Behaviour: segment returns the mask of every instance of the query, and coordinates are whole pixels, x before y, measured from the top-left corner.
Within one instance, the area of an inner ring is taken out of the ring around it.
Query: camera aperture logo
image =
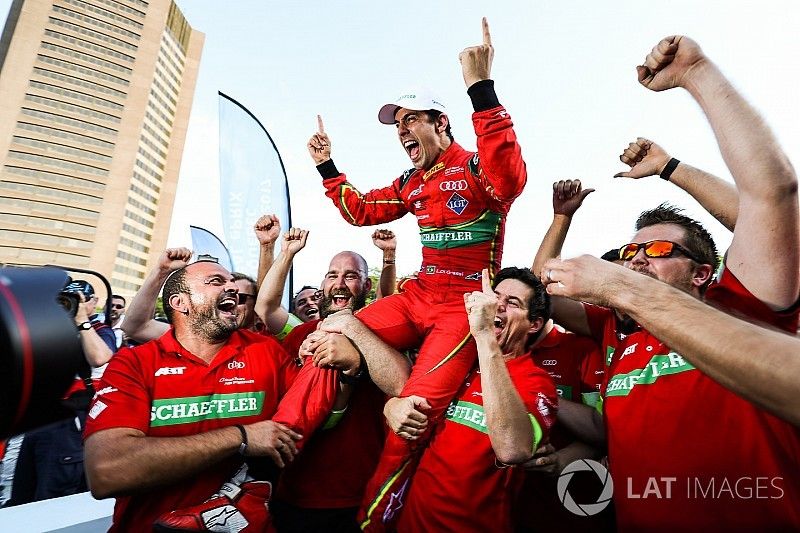
[[[608,506],[611,501],[613,493],[613,481],[607,469],[600,463],[592,460],[582,459],[570,463],[561,473],[557,482],[557,491],[559,499],[567,510],[576,515],[581,516],[591,516],[599,513]],[[569,484],[574,474],[582,471],[593,471],[597,476],[603,486],[601,493],[598,497],[597,502],[591,503],[576,503],[568,490]]]

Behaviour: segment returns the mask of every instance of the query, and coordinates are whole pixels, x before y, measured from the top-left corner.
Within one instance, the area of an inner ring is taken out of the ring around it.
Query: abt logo
[[[467,184],[466,180],[454,180],[452,181],[444,181],[440,183],[439,187],[441,191],[461,191],[467,189]]]
[[[235,369],[242,369],[246,366],[244,362],[240,361],[232,361],[228,363],[227,368],[232,370]]]
[[[160,368],[155,372],[154,376],[173,375],[183,375],[184,371],[187,368],[184,366],[180,367],[164,367]]]

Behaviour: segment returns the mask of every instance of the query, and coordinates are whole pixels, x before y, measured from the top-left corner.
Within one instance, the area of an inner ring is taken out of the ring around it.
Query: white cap
[[[392,103],[386,104],[379,110],[378,118],[381,123],[386,124],[395,124],[395,114],[399,108],[403,108],[418,111],[435,110],[446,114],[446,109],[441,100],[428,90],[424,89],[417,89],[404,92]]]

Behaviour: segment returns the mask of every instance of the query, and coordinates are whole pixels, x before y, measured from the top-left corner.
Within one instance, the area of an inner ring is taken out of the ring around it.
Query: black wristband
[[[479,112],[494,108],[500,105],[498,98],[494,89],[494,81],[490,79],[486,79],[475,83],[467,89],[467,91],[472,103],[474,111]]]
[[[335,177],[341,173],[337,169],[332,159],[331,159],[320,164],[316,167],[319,173],[323,179],[327,179]]]
[[[248,448],[248,440],[246,431],[242,424],[237,424],[233,427],[237,427],[241,434],[242,441],[240,445],[239,444],[238,454],[242,456],[246,456],[246,452]]]
[[[680,162],[677,158],[671,158],[664,168],[660,174],[661,178],[667,181],[669,181],[671,175]]]

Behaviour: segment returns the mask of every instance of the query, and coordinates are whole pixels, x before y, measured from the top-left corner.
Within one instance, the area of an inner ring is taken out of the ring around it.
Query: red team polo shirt
[[[365,486],[375,469],[385,437],[382,407],[385,402],[385,395],[366,377],[355,386],[345,413],[335,426],[329,429],[319,429],[309,438],[302,451],[281,475],[275,499],[300,507],[311,508],[336,508],[357,507],[361,502]],[[293,356],[298,354],[300,346],[307,336],[318,327],[319,319],[295,327],[283,341],[284,348]]]
[[[590,328],[611,354],[602,408],[606,419],[610,469],[614,484],[614,496],[619,530],[702,530],[707,532],[731,530],[800,530],[800,430],[757,407],[723,387],[694,367],[680,355],[643,329],[628,335],[616,335],[614,314],[609,309],[586,305]],[[797,327],[798,311],[774,312],[756,298],[728,271],[724,270],[719,281],[710,286],[704,298],[707,302],[794,333]]]
[[[423,454],[413,478],[405,502],[400,509],[398,532],[430,532],[445,531],[462,532],[511,531],[511,505],[522,480],[522,469],[517,467],[505,467],[497,463],[496,456],[489,440],[483,406],[480,370],[476,369],[471,372],[456,398],[447,409],[444,421],[435,428],[429,445]],[[557,397],[553,381],[534,362],[527,353],[506,362],[510,376],[529,413],[543,432],[541,439],[546,439],[550,428],[555,421]],[[392,494],[392,501],[402,500],[402,494]]]
[[[104,374],[87,418],[85,437],[106,429],[123,427],[137,429],[152,437],[179,437],[201,433],[235,424],[248,424],[270,418],[275,411],[278,402],[298,372],[297,366],[276,341],[257,334],[240,330],[235,332],[209,365],[183,348],[176,340],[171,329],[160,338],[134,348],[122,348],[112,359]],[[241,460],[231,457],[179,482],[117,499],[111,531],[150,531],[154,520],[163,513],[202,502],[217,490],[234,472]]]

